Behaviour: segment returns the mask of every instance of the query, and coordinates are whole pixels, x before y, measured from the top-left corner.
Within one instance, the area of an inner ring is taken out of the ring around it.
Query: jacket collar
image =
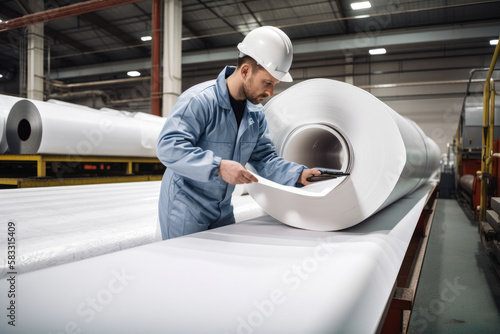
[[[231,110],[231,106],[229,96],[229,92],[225,80],[228,77],[235,71],[236,67],[232,66],[226,66],[220,73],[217,78],[216,81],[217,92],[218,96],[219,106],[224,109]],[[258,105],[253,104],[247,100],[246,109],[250,112],[259,112],[263,108],[261,104],[256,104]]]
[[[232,66],[226,66],[219,74],[216,80],[217,94],[219,106],[224,109],[231,110],[231,106],[229,98],[229,92],[225,80],[228,77],[235,71],[236,67]]]
[[[260,104],[256,105],[251,103],[251,102],[247,100],[246,107],[249,112],[258,112],[262,110],[263,106]]]

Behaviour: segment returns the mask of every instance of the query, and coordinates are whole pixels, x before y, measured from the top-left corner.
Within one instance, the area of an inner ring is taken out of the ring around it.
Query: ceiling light
[[[490,40],[490,45],[497,45],[498,43],[498,39],[493,39],[495,40]]]
[[[143,41],[148,41],[152,40],[152,36],[142,36],[141,39]]]
[[[355,20],[356,19],[368,18],[370,16],[368,15],[357,15],[359,16],[354,16]]]
[[[137,77],[141,75],[141,73],[137,71],[131,71],[127,72],[127,75],[133,77]]]
[[[3,78],[3,74],[0,74],[0,78]]]
[[[362,2],[355,2],[350,4],[350,5],[353,10],[357,10],[371,8],[371,3],[368,1],[364,1]]]
[[[373,49],[369,50],[369,54],[372,55],[377,55],[384,54],[386,53],[386,49],[384,48],[380,48],[376,49]]]

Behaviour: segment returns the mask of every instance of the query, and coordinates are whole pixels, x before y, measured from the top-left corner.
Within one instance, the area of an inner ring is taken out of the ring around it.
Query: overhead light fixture
[[[0,74],[0,78],[3,78],[3,74]]]
[[[141,39],[143,41],[148,41],[152,40],[152,36],[142,36]]]
[[[127,72],[127,75],[131,77],[137,77],[141,75],[141,73],[137,71],[131,71]]]
[[[371,8],[371,3],[368,1],[364,1],[360,2],[355,2],[350,4],[351,8],[354,10],[359,10],[364,9]]]
[[[490,40],[490,45],[497,45],[498,43],[498,39],[492,39],[494,40]]]
[[[356,19],[368,18],[370,16],[368,15],[357,15],[359,16],[354,16],[355,20]]]
[[[376,48],[378,49],[373,49],[369,50],[369,54],[372,55],[377,55],[384,54],[386,53],[386,49],[384,48]]]

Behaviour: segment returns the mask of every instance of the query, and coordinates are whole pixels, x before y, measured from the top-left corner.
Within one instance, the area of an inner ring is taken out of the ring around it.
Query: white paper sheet
[[[8,221],[16,224],[16,236],[19,247],[17,248],[16,269],[18,274],[83,259],[146,244],[156,241],[156,229],[158,222],[158,200],[161,181],[141,182],[19,189],[0,190],[0,250],[0,278],[5,276],[8,271],[7,260],[7,239]],[[249,196],[240,196],[234,195],[232,200],[236,222],[239,222],[264,215],[262,208]]]
[[[280,155],[289,160],[304,164],[309,167],[325,167],[350,172],[350,176],[322,182],[301,188],[286,187],[259,177],[260,182],[247,185],[248,192],[270,215],[284,223],[299,228],[322,231],[340,230],[357,224],[401,197],[415,190],[439,170],[439,149],[413,121],[403,118],[382,102],[366,91],[345,83],[326,79],[313,79],[296,84],[270,100],[265,106],[266,114],[272,139]]]
[[[57,333],[67,331],[86,333],[202,333],[206,334],[261,333],[313,334],[334,333],[376,333],[390,296],[406,250],[432,185],[426,185],[369,218],[363,223],[341,232],[320,232],[291,228],[267,216],[249,221],[187,236],[130,249],[17,276],[16,327],[8,326],[6,318],[0,324],[0,333]],[[10,299],[3,293],[0,297],[0,308],[6,310]],[[7,291],[10,283],[4,278],[0,283],[0,291]]]

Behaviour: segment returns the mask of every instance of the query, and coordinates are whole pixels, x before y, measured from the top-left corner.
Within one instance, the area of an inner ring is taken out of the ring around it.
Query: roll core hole
[[[287,160],[293,161],[311,167],[321,167],[347,171],[350,164],[350,158],[349,147],[343,136],[337,131],[331,127],[319,124],[320,125],[306,125],[295,130],[287,139],[284,145],[283,152],[283,157]]]
[[[31,133],[31,127],[30,123],[27,119],[23,119],[19,122],[18,127],[18,134],[19,138],[23,141],[25,141],[30,137]]]

